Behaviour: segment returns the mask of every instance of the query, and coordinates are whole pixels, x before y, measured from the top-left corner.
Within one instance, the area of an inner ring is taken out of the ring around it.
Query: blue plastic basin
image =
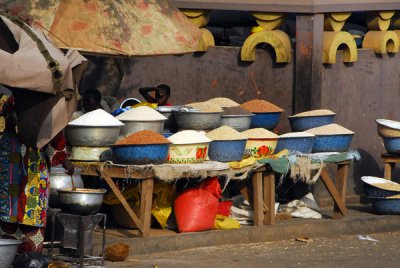
[[[250,128],[264,128],[269,130],[273,130],[277,125],[279,122],[281,112],[272,112],[270,113],[253,113],[254,115],[251,119]]]
[[[339,135],[321,135],[315,136],[314,141],[312,152],[316,153],[317,152],[343,152],[347,151],[350,147],[353,136],[353,134],[343,134]]]
[[[167,160],[169,149],[170,144],[149,144],[147,145],[114,145],[111,147],[112,153],[112,158],[114,163],[123,164],[141,165],[150,164],[162,164]]]
[[[384,144],[384,146],[387,152],[390,153],[396,154],[400,154],[400,137],[385,137],[387,138],[383,138]]]
[[[276,146],[275,152],[279,152],[285,149],[289,150],[289,152],[293,153],[297,153],[308,154],[312,152],[312,150],[314,142],[314,137],[280,137],[278,141],[277,148]]]
[[[371,199],[372,207],[374,211],[380,214],[400,214],[400,199],[396,198],[369,198]]]
[[[209,155],[210,160],[223,162],[240,161],[241,161],[244,153],[246,144],[246,140],[231,140],[227,141],[212,141],[209,146],[208,157]]]
[[[303,131],[313,128],[321,126],[330,124],[334,122],[334,118],[335,114],[330,114],[332,115],[311,116],[297,117],[288,117],[290,125],[291,125],[292,131],[296,132]]]

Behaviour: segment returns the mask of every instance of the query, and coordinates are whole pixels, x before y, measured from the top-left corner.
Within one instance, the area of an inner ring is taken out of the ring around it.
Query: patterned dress
[[[28,252],[40,252],[42,248],[44,237],[44,228],[46,224],[49,193],[49,170],[44,151],[27,147],[19,142],[15,134],[5,133],[0,140],[0,233],[1,237],[18,239],[24,242],[19,249],[19,251]],[[65,140],[57,134],[54,143],[52,154],[52,164],[59,165],[66,156],[65,147]]]

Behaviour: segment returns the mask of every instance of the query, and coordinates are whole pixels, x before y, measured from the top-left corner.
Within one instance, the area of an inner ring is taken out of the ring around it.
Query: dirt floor
[[[400,232],[371,234],[368,237],[378,241],[361,240],[367,236],[358,237],[358,235],[344,236],[340,236],[332,238],[322,238],[308,239],[304,238],[274,242],[251,244],[225,245],[226,246],[208,247],[194,249],[143,255],[131,256],[126,260],[122,262],[107,262],[106,267],[114,268],[133,267],[152,267],[167,268],[188,267],[193,268],[200,267],[215,268],[228,267],[355,267],[399,267],[400,259],[399,242],[400,244]]]

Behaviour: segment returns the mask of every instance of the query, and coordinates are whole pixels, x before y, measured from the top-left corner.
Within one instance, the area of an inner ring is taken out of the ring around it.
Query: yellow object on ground
[[[164,230],[166,226],[167,220],[170,215],[172,211],[172,207],[174,196],[173,185],[161,182],[155,182],[154,186],[153,195],[153,200],[151,213],[156,219]],[[139,184],[131,184],[122,191],[123,196],[127,200],[135,199],[134,206],[139,208],[140,193]],[[104,203],[110,205],[116,205],[120,203],[120,202],[116,196],[111,190],[104,196],[103,201]]]
[[[217,215],[216,217],[214,229],[239,229],[240,227],[240,223],[235,219],[221,215]]]

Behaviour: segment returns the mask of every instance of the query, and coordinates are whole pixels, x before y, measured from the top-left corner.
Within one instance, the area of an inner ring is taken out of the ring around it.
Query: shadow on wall
[[[370,176],[383,177],[383,172],[382,165],[368,152],[362,149],[358,148],[357,149],[361,156],[361,161],[355,161],[353,165],[354,192],[359,195],[364,194],[364,185],[360,178],[363,176]]]

